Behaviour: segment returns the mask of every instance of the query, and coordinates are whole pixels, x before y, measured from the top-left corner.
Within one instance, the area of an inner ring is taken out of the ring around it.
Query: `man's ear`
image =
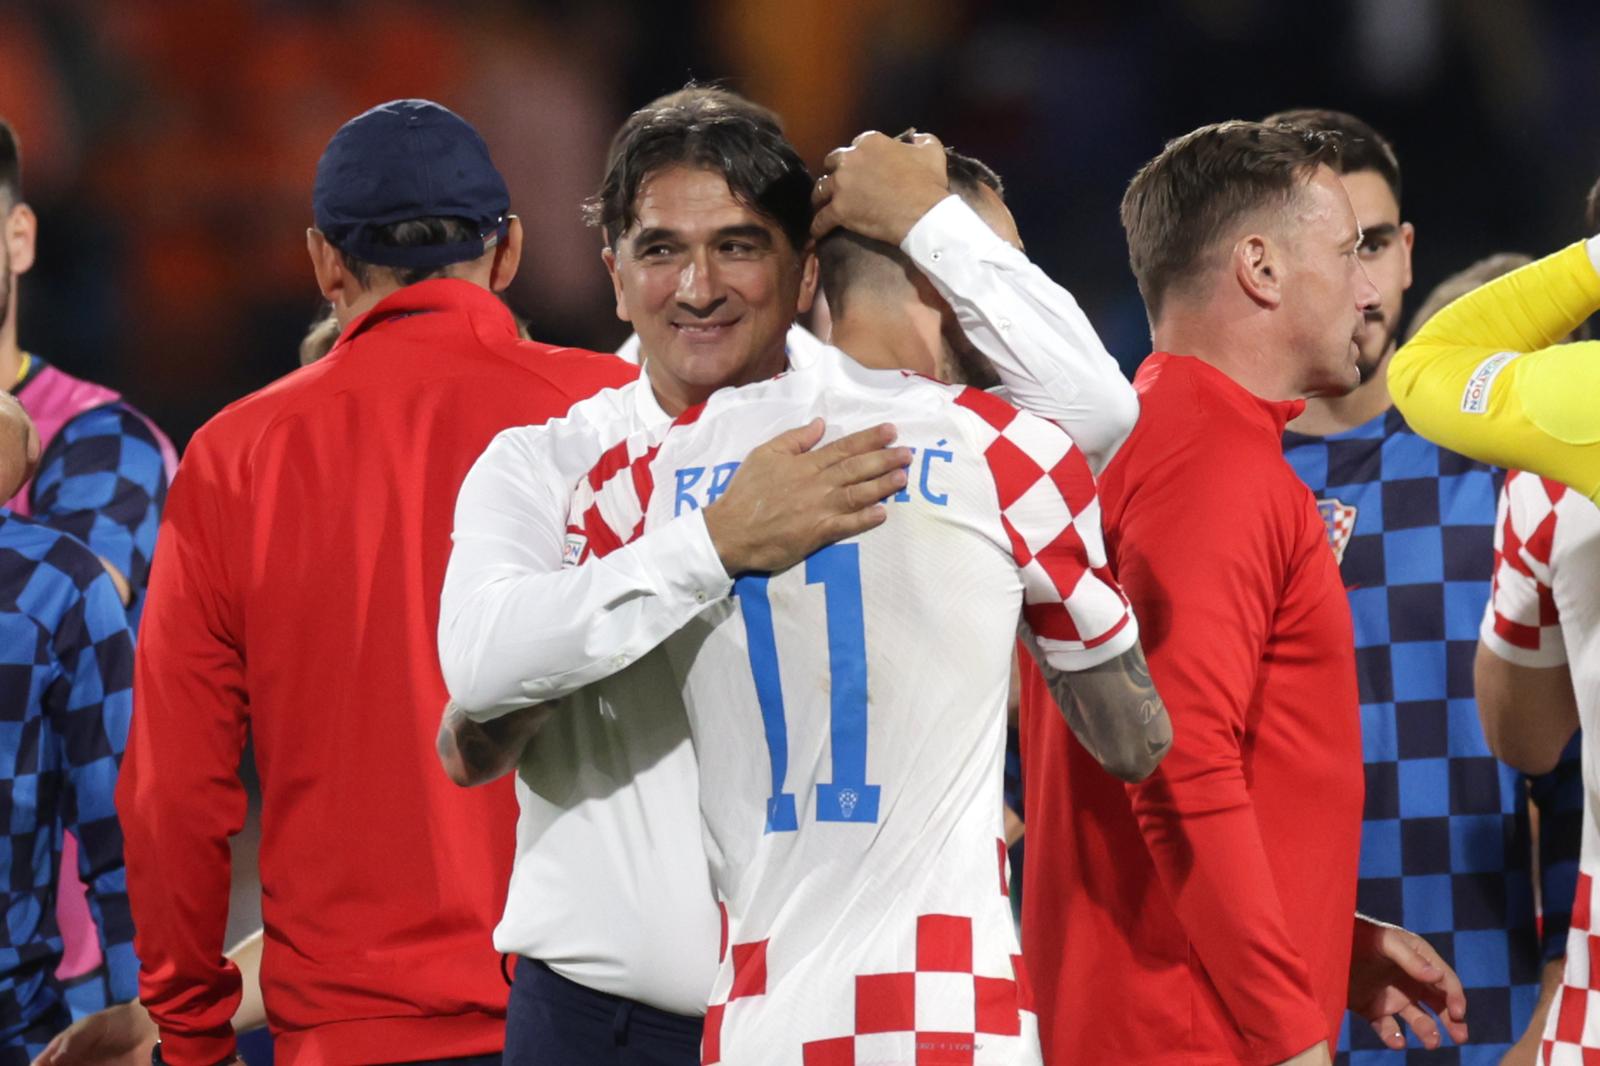
[[[800,284],[797,310],[797,314],[805,314],[811,310],[816,296],[819,280],[819,263],[814,242],[809,244],[802,255]]]
[[[1261,234],[1249,234],[1237,241],[1232,249],[1230,263],[1235,280],[1243,292],[1263,308],[1276,308],[1282,301],[1282,285],[1283,263],[1279,248],[1272,240]]]
[[[507,237],[495,247],[490,279],[490,290],[497,293],[503,292],[510,286],[520,266],[524,235],[521,219],[512,214],[508,219]]]
[[[602,249],[601,255],[614,289],[615,307],[615,313],[620,320],[626,322],[632,322],[627,306],[621,277],[618,266],[616,253],[612,247],[608,246]]]
[[[32,208],[25,203],[17,203],[5,215],[3,222],[3,238],[6,242],[11,271],[18,275],[26,273],[35,262],[37,227],[37,218]]]
[[[348,303],[356,284],[345,265],[342,254],[316,228],[307,228],[307,248],[318,287],[324,298],[337,307]]]
[[[1404,276],[1402,291],[1410,288],[1413,279],[1412,268],[1412,259],[1415,237],[1415,228],[1410,222],[1401,222],[1399,232],[1404,260]]]

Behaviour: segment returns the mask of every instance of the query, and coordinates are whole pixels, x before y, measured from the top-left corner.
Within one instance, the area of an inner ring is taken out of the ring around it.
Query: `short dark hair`
[[[18,140],[12,127],[8,122],[0,117],[0,196],[4,196],[6,205],[15,204],[21,201],[21,153]]]
[[[870,272],[885,269],[903,274],[915,268],[901,250],[891,245],[864,237],[841,227],[833,230],[819,241],[817,248],[822,288],[830,308],[836,315],[844,310],[847,290]],[[1004,201],[1004,182],[993,169],[981,161],[946,147],[946,175],[950,190],[972,206],[979,202],[980,188],[987,187]],[[909,140],[911,134],[909,130],[898,139]]]
[[[1269,124],[1302,127],[1336,135],[1340,141],[1339,156],[1332,166],[1339,174],[1350,174],[1365,171],[1375,171],[1389,186],[1397,204],[1400,203],[1402,182],[1399,161],[1391,142],[1368,123],[1349,113],[1331,109],[1302,108],[1282,111],[1269,116],[1263,121]]]
[[[1597,179],[1588,194],[1586,201],[1585,219],[1586,223],[1586,235],[1593,235],[1600,230],[1600,179]]]
[[[635,110],[617,132],[609,150],[605,175],[598,191],[584,203],[585,222],[602,230],[609,247],[636,221],[636,200],[642,183],[658,170],[679,164],[721,173],[734,197],[778,225],[798,253],[810,240],[812,178],[799,154],[786,138],[776,114],[722,87],[690,85]]]
[[[1161,153],[1136,172],[1121,202],[1121,218],[1128,244],[1131,266],[1151,319],[1157,318],[1170,291],[1190,281],[1198,263],[1241,218],[1264,207],[1286,207],[1319,165],[1335,165],[1339,146],[1335,136],[1306,128],[1233,120],[1205,126],[1168,142]]]
[[[366,236],[372,243],[400,247],[415,247],[456,243],[480,239],[479,227],[468,220],[450,217],[430,217],[409,220],[368,228]],[[456,263],[426,268],[380,266],[341,251],[346,267],[363,287],[370,287],[375,274],[381,271],[393,276],[403,287],[431,278],[447,276]]]

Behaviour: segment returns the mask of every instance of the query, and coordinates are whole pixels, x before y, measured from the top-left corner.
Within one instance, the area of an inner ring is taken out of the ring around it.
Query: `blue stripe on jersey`
[[[1285,433],[1285,456],[1317,498],[1346,583],[1354,623],[1367,782],[1358,901],[1361,911],[1425,935],[1462,976],[1471,1006],[1472,1044],[1459,1052],[1462,1061],[1496,1062],[1527,1026],[1537,997],[1540,965],[1546,956],[1535,927],[1527,798],[1531,792],[1541,811],[1546,944],[1560,955],[1574,889],[1583,793],[1574,744],[1557,770],[1532,782],[1490,756],[1472,696],[1472,664],[1479,621],[1488,596],[1499,477],[1488,468],[1443,450],[1418,436],[1392,410],[1352,430],[1325,438]],[[1354,1066],[1403,1063],[1409,1053],[1386,1050],[1363,1022],[1347,1021],[1340,1039],[1341,1060]]]

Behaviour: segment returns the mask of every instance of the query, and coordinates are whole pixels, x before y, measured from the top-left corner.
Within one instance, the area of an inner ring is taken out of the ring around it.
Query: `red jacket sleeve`
[[[1224,449],[1194,443],[1154,469],[1131,491],[1118,528],[1118,576],[1139,620],[1151,673],[1173,720],[1174,745],[1154,775],[1128,789],[1141,833],[1186,936],[1236,1025],[1260,1063],[1280,1062],[1327,1038],[1327,1019],[1313,992],[1308,967],[1292,942],[1259,829],[1241,755],[1249,727],[1247,716],[1288,566],[1288,535],[1274,517],[1272,482],[1241,469],[1238,447],[1230,457],[1205,452]]]
[[[247,800],[237,772],[246,734],[244,671],[235,606],[228,576],[230,560],[244,558],[248,541],[233,534],[241,494],[226,482],[202,432],[195,439],[174,482],[159,535],[136,657],[135,706],[117,800],[124,831],[127,871],[140,963],[140,997],[160,1027],[165,1061],[183,1066],[215,1063],[231,1054],[235,1045],[230,1021],[241,996],[238,969],[222,957],[232,874],[228,838],[243,828]]]

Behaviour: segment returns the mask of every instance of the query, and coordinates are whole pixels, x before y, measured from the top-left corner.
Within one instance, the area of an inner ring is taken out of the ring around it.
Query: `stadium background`
[[[1404,215],[1419,228],[1412,308],[1437,280],[1493,250],[1544,251],[1581,236],[1581,197],[1600,167],[1600,5],[1591,0],[1112,0],[775,0],[410,2],[406,0],[0,0],[0,109],[24,139],[26,196],[41,218],[39,261],[22,286],[21,341],[69,370],[122,389],[181,443],[220,406],[294,368],[297,343],[318,304],[303,245],[315,159],[340,121],[394,96],[429,96],[463,113],[486,135],[528,232],[527,253],[511,299],[539,339],[605,349],[623,340],[593,235],[580,224],[577,206],[599,176],[609,134],[631,109],[689,79],[719,80],[777,109],[811,164],[862,128],[926,128],[999,169],[1031,256],[1072,291],[1130,372],[1149,350],[1143,311],[1127,265],[1116,208],[1128,177],[1170,137],[1205,122],[1299,106],[1332,106],[1357,112],[1395,140],[1405,173]],[[235,930],[253,927],[253,840],[240,842]]]

